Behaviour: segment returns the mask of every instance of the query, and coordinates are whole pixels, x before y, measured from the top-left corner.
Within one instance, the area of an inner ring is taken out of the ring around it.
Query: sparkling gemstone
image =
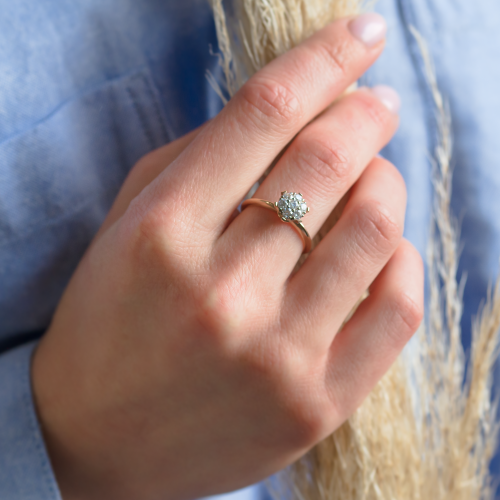
[[[306,214],[308,209],[304,199],[301,194],[292,192],[293,193],[284,192],[281,196],[276,205],[277,206],[280,217],[286,220],[299,220]]]

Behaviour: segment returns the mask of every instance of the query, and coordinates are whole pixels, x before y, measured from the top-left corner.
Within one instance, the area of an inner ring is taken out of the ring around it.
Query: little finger
[[[384,267],[398,246],[403,232],[406,202],[406,190],[403,178],[394,166],[382,158],[375,158],[366,169],[353,188],[348,202],[338,222],[315,248],[299,270],[288,282],[283,316],[293,323],[283,330],[296,337],[296,341],[323,352],[331,343],[336,333],[356,302]]]
[[[374,282],[370,288],[370,296],[364,301],[336,337],[329,352],[327,383],[332,399],[335,403],[339,419],[343,421],[357,408],[392,364],[410,338],[417,330],[422,320],[424,307],[423,302],[424,273],[422,260],[418,252],[407,240],[403,240],[389,262]]]

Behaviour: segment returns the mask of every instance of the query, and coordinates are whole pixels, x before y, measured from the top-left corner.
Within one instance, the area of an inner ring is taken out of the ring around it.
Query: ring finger
[[[253,197],[276,202],[282,191],[301,192],[311,211],[304,217],[303,222],[311,237],[315,235],[341,198],[359,177],[369,162],[390,139],[397,127],[399,102],[397,94],[387,87],[377,87],[371,90],[361,89],[343,98],[302,130],[293,141],[272,171],[256,192]],[[286,280],[302,251],[302,241],[290,223],[282,223],[275,213],[257,206],[248,206],[229,226],[220,238],[215,250],[217,255],[224,255],[225,265],[228,261],[227,248],[233,249],[234,265],[239,268],[239,276],[249,262],[258,262],[261,278],[269,277],[275,285]]]

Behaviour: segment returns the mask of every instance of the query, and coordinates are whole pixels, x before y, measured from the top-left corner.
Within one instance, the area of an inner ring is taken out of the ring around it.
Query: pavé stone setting
[[[278,210],[278,214],[283,221],[299,220],[310,210],[305,201],[301,193],[282,191],[280,199],[275,203]]]

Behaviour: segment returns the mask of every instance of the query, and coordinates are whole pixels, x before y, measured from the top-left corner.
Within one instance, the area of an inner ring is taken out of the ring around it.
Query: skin
[[[382,53],[384,42],[369,48],[351,35],[346,18],[326,27],[300,46],[272,62],[252,78],[217,117],[185,137],[146,156],[133,168],[104,224],[71,279],[50,326],[33,358],[33,388],[47,446],[64,500],[110,499],[131,500],[190,499],[236,489],[260,480],[290,464],[341,425],[359,405],[388,368],[420,324],[423,310],[423,274],[421,257],[402,236],[406,201],[405,183],[395,167],[375,154],[388,142],[398,126],[398,118],[369,89],[361,89],[333,103]],[[275,201],[282,190],[301,190],[311,209],[303,222],[313,236],[348,189],[352,191],[341,218],[309,256],[299,272],[291,273],[303,249],[299,236],[271,212],[253,205],[235,217],[235,210],[247,191],[288,144],[287,150],[254,196]],[[342,322],[367,287],[371,293],[341,331]]]

